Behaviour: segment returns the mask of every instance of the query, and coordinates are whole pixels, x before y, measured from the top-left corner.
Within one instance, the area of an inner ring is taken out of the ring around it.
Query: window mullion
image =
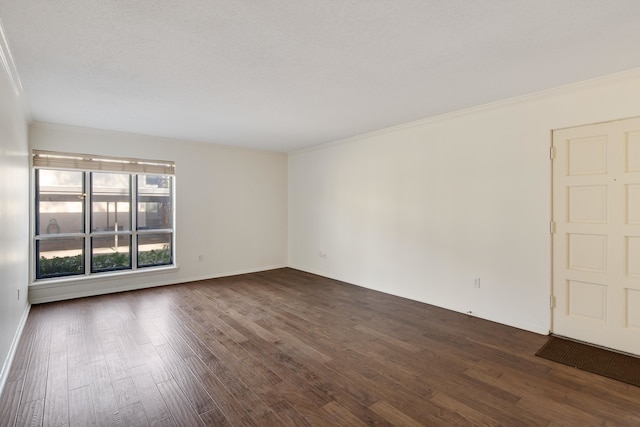
[[[85,254],[84,259],[85,276],[91,273],[92,250],[91,252],[91,202],[92,196],[91,177],[91,173],[84,171],[84,187],[83,191],[84,201],[84,250]]]
[[[132,174],[130,178],[130,199],[131,197],[130,216],[132,237],[131,244],[131,251],[132,261],[131,259],[132,270],[136,270],[138,267],[138,234],[137,230],[138,228],[137,224],[138,220],[138,182],[137,184],[138,174]]]

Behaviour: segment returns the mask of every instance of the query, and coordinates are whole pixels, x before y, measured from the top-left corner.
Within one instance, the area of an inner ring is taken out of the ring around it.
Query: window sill
[[[165,274],[169,272],[177,272],[180,268],[176,265],[169,265],[152,268],[147,268],[132,270],[98,273],[94,273],[90,275],[72,276],[57,278],[36,279],[29,284],[29,287],[39,288],[43,289],[63,286],[68,285],[74,285],[99,281],[107,279],[123,279],[129,277],[149,276],[150,275]]]

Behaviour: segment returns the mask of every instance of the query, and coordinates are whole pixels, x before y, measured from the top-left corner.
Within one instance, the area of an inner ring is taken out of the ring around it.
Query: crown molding
[[[22,84],[18,74],[17,70],[1,20],[0,21],[0,62],[7,75],[16,96],[21,104],[24,116],[28,123],[33,122],[33,117],[30,109],[27,103]]]
[[[445,120],[464,116],[484,111],[488,111],[507,106],[520,104],[532,101],[549,96],[556,96],[576,91],[588,87],[612,83],[617,81],[621,81],[640,78],[640,68],[635,68],[629,70],[564,85],[527,94],[500,100],[489,103],[441,114],[361,134],[346,138],[319,144],[314,146],[291,151],[286,154],[289,156],[295,156],[326,149],[332,147],[351,143],[386,134],[413,128]]]

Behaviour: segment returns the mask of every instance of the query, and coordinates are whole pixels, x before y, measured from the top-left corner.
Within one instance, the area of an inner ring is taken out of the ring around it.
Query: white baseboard
[[[31,305],[27,304],[21,318],[17,329],[13,339],[10,347],[9,352],[3,364],[2,369],[0,373],[0,394],[1,396],[6,384],[11,366],[21,337],[30,311]]]
[[[495,317],[483,315],[479,315],[476,313],[470,314],[459,307],[454,307],[437,304],[432,302],[413,298],[396,293],[392,293],[387,290],[382,290],[355,283],[348,282],[341,278],[323,272],[315,269],[297,265],[291,265],[288,267],[295,269],[336,280],[356,286],[399,297],[439,307],[447,310],[469,315],[493,322],[516,328],[543,335],[549,335],[550,332],[549,327],[523,322],[513,319],[509,319],[507,320]]]
[[[123,285],[106,288],[104,287],[86,286],[82,285],[83,289],[65,293],[56,292],[56,289],[64,288],[64,284],[60,283],[53,286],[42,286],[34,285],[29,287],[29,299],[30,303],[35,304],[45,303],[99,295],[122,292],[189,282],[219,278],[271,270],[286,267],[286,265],[272,265],[257,268],[227,272],[217,274],[209,275],[186,277],[182,277],[177,280],[174,278],[167,280],[153,280],[146,283],[129,285]]]

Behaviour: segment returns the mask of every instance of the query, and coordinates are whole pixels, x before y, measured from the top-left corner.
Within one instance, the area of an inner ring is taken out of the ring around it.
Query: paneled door
[[[554,131],[552,144],[553,172],[553,266],[552,333],[633,354],[640,355],[640,118],[636,118]]]

